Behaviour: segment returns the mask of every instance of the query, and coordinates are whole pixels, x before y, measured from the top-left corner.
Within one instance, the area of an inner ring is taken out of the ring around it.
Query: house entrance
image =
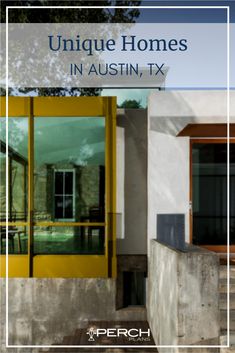
[[[191,241],[193,244],[205,247],[212,251],[227,252],[228,217],[227,196],[228,191],[227,172],[227,139],[191,139],[191,186],[190,190],[191,202]],[[229,183],[230,211],[230,251],[235,252],[235,145],[234,140],[230,140],[230,179]]]

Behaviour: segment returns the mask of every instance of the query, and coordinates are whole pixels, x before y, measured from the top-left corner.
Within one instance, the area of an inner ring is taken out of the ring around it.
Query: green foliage
[[[143,108],[140,102],[141,101],[131,100],[126,100],[118,107],[120,108],[135,109],[139,109]]]
[[[5,10],[6,6],[70,6],[102,6],[106,7],[111,5],[117,7],[114,9],[64,9],[26,9],[15,9],[9,11],[9,23],[48,23],[52,22],[59,23],[101,23],[105,22],[116,23],[134,23],[136,18],[139,16],[139,9],[134,8],[130,9],[122,9],[121,6],[139,6],[141,2],[137,0],[127,1],[112,1],[108,0],[92,1],[79,0],[75,1],[71,1],[67,0],[61,1],[35,0],[29,0],[21,1],[14,0],[12,1],[1,1],[1,23],[6,22],[6,12]]]
[[[37,0],[32,0],[18,1],[1,1],[1,23],[6,22],[6,6],[65,6],[73,5],[74,6],[108,6],[113,5],[118,6],[114,9],[63,9],[27,9],[27,10],[19,8],[20,9],[9,10],[9,23],[80,23],[134,23],[140,12],[138,8],[123,9],[119,6],[139,6],[142,1],[112,1],[108,0],[96,1],[59,1]],[[80,89],[76,88],[37,88],[33,89],[29,88],[24,88],[18,89],[18,93],[26,94],[32,92],[35,94],[46,96],[63,96],[67,95],[71,96],[84,95],[100,95],[101,89],[97,88],[86,88]],[[1,96],[5,94],[4,90],[1,88],[0,92]],[[9,93],[10,95],[13,91],[9,89]]]

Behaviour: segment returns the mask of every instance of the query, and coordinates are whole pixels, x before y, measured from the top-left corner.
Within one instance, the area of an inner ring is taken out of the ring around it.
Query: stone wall
[[[75,203],[76,205],[77,213],[82,215],[86,215],[91,207],[98,207],[100,204],[99,195],[100,189],[99,191],[100,183],[100,166],[87,165],[89,166],[82,166],[76,167],[76,199]]]
[[[62,163],[54,165],[48,165],[44,164],[37,168],[34,178],[35,196],[35,215],[36,219],[42,221],[46,220],[49,221],[53,220],[54,214],[53,206],[54,202],[53,198],[54,196],[54,169],[64,170],[62,169],[75,170],[75,220],[79,221],[81,217],[89,214],[89,209],[92,207],[100,207],[100,196],[99,192],[100,180],[100,166],[96,165],[90,165],[78,166],[68,163]]]
[[[218,289],[219,281],[219,259],[216,254],[193,246],[186,252],[181,252],[170,248],[153,240],[150,243],[147,309],[148,320],[156,345],[193,345],[198,344],[203,345],[209,340],[214,342],[210,344],[218,344],[218,340],[220,328],[219,323],[219,293]],[[165,352],[163,348],[160,352]]]

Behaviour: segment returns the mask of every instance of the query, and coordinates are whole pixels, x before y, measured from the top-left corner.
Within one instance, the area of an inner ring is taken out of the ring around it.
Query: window
[[[193,243],[197,245],[226,245],[227,241],[227,144],[222,142],[218,143],[210,142],[200,143],[194,142],[192,146],[192,171],[193,203],[192,207],[193,213]],[[234,168],[235,144],[230,144],[230,191],[234,190]],[[231,236],[232,234],[232,226],[234,223],[234,209],[232,206],[230,210],[231,222]],[[231,192],[231,203],[233,193]],[[233,236],[229,239],[232,240]]]
[[[0,250],[1,254],[6,254],[6,238],[8,233],[8,242],[9,246],[8,250],[9,254],[27,254],[28,248],[28,233],[27,222],[27,199],[28,195],[27,192],[28,186],[27,181],[28,159],[28,120],[24,117],[10,117],[8,123],[8,169],[6,170],[6,156],[7,151],[6,138],[6,118],[0,118],[0,193],[0,222],[2,222],[0,225]],[[6,220],[6,171],[8,172],[8,221],[12,223],[8,228],[8,232],[5,224]]]
[[[1,96],[0,127],[1,132],[0,141],[0,163],[3,167],[0,174],[0,234],[0,240],[4,255],[7,238],[9,242],[9,277],[85,277],[116,277],[116,229],[114,220],[116,208],[116,187],[115,183],[116,165],[116,99],[112,97],[9,97],[8,101]],[[5,178],[7,174],[9,183],[8,196],[9,213],[8,218],[11,222],[9,226],[8,239],[6,229],[6,191]],[[10,116],[8,122],[8,170],[6,170],[6,104],[8,103]],[[0,276],[6,276],[5,259],[3,254]],[[11,256],[19,253],[22,256]],[[39,254],[44,256],[33,256]],[[57,256],[46,256],[52,254]]]
[[[105,250],[105,163],[105,128],[106,122],[104,117],[95,117],[91,116],[85,117],[57,117],[36,117],[34,123],[34,218],[35,222],[34,229],[34,250],[35,254],[104,254]],[[58,224],[51,227],[46,226],[47,221],[50,226],[53,221]],[[96,226],[88,224],[96,222]]]
[[[62,220],[68,219],[70,220],[74,218],[74,193],[75,195],[74,188],[74,170],[55,170],[54,175],[54,218],[58,220],[64,219]]]

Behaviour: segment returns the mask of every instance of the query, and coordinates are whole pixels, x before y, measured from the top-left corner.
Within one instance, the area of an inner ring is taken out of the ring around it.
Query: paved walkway
[[[72,348],[72,347],[68,349],[64,348],[50,348],[48,352],[68,353],[73,352],[96,353],[100,352],[113,353],[120,353],[127,352],[144,353],[151,352],[156,353],[158,352],[156,348],[113,348],[98,348],[98,345],[128,345],[132,346],[139,345],[144,346],[155,345],[151,332],[149,337],[147,334],[140,335],[137,337],[127,337],[121,334],[116,338],[116,329],[118,329],[121,333],[120,329],[137,329],[132,331],[134,334],[138,332],[137,330],[141,330],[143,332],[147,332],[149,328],[148,322],[144,321],[104,321],[94,322],[94,321],[89,323],[88,327],[81,329],[76,330],[73,335],[64,337],[61,343],[56,343],[63,345],[87,345],[94,346],[91,348]],[[109,328],[114,329],[112,332],[115,332],[115,337],[109,337],[105,334],[97,337],[95,333],[96,329],[106,329]]]

